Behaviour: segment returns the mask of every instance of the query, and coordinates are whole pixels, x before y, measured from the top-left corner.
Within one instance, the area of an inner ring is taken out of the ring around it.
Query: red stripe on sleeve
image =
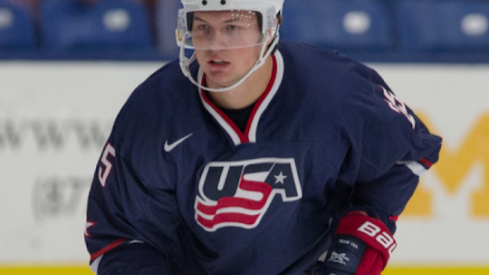
[[[429,168],[434,164],[425,158],[424,158],[419,161],[419,162],[428,168]]]
[[[91,254],[90,262],[91,261],[93,261],[107,252],[117,247],[121,244],[126,241],[126,238],[121,238],[108,245],[104,248],[96,252]]]

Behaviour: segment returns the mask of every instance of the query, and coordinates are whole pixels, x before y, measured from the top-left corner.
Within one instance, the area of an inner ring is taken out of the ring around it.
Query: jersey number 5
[[[113,166],[111,162],[108,159],[109,154],[110,155],[115,158],[115,148],[109,143],[108,142],[102,154],[101,163],[102,165],[99,166],[98,173],[99,180],[103,188],[106,184],[106,181],[111,171]],[[101,167],[105,165],[105,168]]]

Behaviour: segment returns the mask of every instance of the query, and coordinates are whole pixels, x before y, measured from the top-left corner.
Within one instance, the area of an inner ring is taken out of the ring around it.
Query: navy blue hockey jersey
[[[167,64],[138,87],[120,111],[96,169],[89,197],[85,236],[93,270],[99,274],[130,259],[144,266],[149,254],[157,255],[156,264],[163,267],[165,274],[213,274],[258,275],[299,274],[315,262],[327,250],[336,219],[350,209],[361,209],[383,220],[394,234],[396,217],[400,214],[417,186],[419,176],[437,161],[442,139],[432,134],[406,105],[395,96],[377,73],[372,69],[332,52],[303,44],[282,43],[274,56],[273,74],[267,89],[256,103],[244,132],[240,131],[236,125],[182,74],[177,61]],[[197,66],[193,66],[194,75],[201,81],[204,76]],[[126,274],[153,274],[148,272]]]

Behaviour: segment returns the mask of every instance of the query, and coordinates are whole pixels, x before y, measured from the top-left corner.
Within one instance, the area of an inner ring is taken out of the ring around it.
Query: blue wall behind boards
[[[283,13],[284,22],[281,27],[281,39],[300,41],[336,50],[361,61],[370,62],[489,63],[489,1],[479,0],[286,0]],[[175,31],[178,10],[181,6],[179,0],[159,0],[152,9],[131,0],[102,0],[93,5],[81,4],[79,0],[42,0],[37,14],[19,5],[11,5],[12,1],[0,0],[0,60],[170,60],[178,57],[178,49],[175,43]]]

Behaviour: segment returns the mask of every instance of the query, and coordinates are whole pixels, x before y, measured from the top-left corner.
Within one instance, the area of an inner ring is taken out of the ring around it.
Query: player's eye
[[[227,25],[226,27],[226,31],[229,32],[234,32],[239,30],[240,29],[239,26],[235,25]]]
[[[200,32],[207,31],[210,29],[209,25],[204,24],[200,24],[196,26],[195,29],[197,31],[202,31]]]

